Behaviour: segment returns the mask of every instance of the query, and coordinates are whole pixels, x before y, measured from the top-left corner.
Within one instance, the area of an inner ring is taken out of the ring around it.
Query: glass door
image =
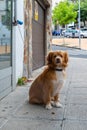
[[[12,72],[11,74],[12,60],[12,39],[11,41],[12,37],[11,33],[12,31],[12,25],[11,27],[12,23],[11,25],[12,21],[11,23],[12,15],[12,4],[11,0],[0,0],[0,98],[5,97],[3,96],[7,95],[7,93],[11,91],[11,78]]]
[[[11,66],[11,1],[9,0],[4,0],[0,1],[0,69],[3,69],[8,67]]]

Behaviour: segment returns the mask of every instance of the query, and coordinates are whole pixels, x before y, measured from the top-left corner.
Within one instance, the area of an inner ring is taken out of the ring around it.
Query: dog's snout
[[[60,63],[62,61],[58,58],[56,58],[56,63]]]

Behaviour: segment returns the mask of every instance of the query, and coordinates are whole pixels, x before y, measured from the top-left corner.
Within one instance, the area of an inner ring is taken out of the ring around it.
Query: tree
[[[77,16],[77,11],[74,10],[74,4],[71,2],[67,2],[69,1],[66,0],[62,1],[58,4],[57,4],[53,10],[52,15],[53,22],[56,26],[59,22],[60,25],[65,25],[75,21],[75,19]]]
[[[12,14],[11,9],[11,2],[8,0],[6,4],[7,4],[6,7],[7,7],[5,11],[5,15],[2,15],[2,24],[6,26],[7,26],[7,27],[10,31],[11,27],[11,12]]]
[[[80,0],[80,21],[84,22],[84,27],[85,25],[85,21],[87,21],[87,0]],[[74,9],[74,10],[78,12],[79,10],[79,6],[78,1],[75,3],[73,4],[75,4]],[[76,19],[77,21],[75,22],[78,22],[78,14]]]
[[[81,19],[80,20],[84,22],[84,27],[85,25],[85,21],[87,21],[87,0],[86,0],[83,2],[82,0],[80,9]]]

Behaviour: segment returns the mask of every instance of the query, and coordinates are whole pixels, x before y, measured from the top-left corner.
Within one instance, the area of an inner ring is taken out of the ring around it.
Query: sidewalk
[[[60,95],[60,100],[63,105],[63,108],[54,108],[50,110],[46,110],[43,106],[35,105],[30,105],[28,102],[28,93],[29,87],[31,83],[29,83],[26,85],[21,87],[17,87],[15,91],[11,93],[6,97],[2,100],[0,102],[0,130],[87,130],[87,58],[84,58],[86,52],[85,52],[81,50],[75,52],[75,50],[68,50],[70,54],[70,58],[69,65],[67,69],[67,78],[65,86],[62,89]],[[34,72],[34,76],[37,75],[38,70],[37,72]],[[82,53],[83,57],[81,55]]]
[[[79,38],[64,38],[62,37],[58,38],[57,36],[52,39],[52,44],[54,44],[64,46],[70,47],[79,48]],[[87,50],[87,38],[81,38],[81,49]]]

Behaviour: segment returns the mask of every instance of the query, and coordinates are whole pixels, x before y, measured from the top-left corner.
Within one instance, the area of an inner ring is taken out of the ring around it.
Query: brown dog
[[[51,109],[52,107],[52,105],[56,107],[60,107],[62,106],[59,102],[59,94],[60,90],[64,83],[65,75],[65,68],[67,67],[68,61],[68,56],[67,52],[60,51],[56,51],[54,52],[50,52],[47,57],[47,66],[43,72],[38,76],[32,84],[29,91],[29,103],[33,104],[37,103],[35,104],[44,104],[46,105],[46,109]],[[52,100],[53,97],[53,102]]]

